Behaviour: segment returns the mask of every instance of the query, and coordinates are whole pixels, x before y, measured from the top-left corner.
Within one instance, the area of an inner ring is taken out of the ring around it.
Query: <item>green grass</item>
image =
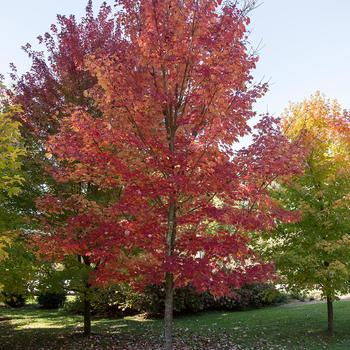
[[[186,344],[187,349],[234,349],[233,344],[239,344],[241,349],[305,349],[311,350],[326,349],[350,349],[350,301],[337,301],[335,305],[335,327],[336,335],[332,338],[325,336],[326,320],[326,304],[311,304],[289,305],[242,312],[211,312],[175,318],[175,335],[178,342]],[[37,349],[111,349],[159,349],[150,344],[161,343],[162,320],[146,320],[136,317],[129,317],[111,320],[105,319],[98,319],[93,321],[93,330],[95,335],[88,341],[79,335],[82,327],[82,317],[67,314],[63,310],[55,311],[47,311],[39,309],[33,305],[18,309],[0,308],[0,318],[8,318],[9,320],[0,322],[0,349]],[[220,343],[220,347],[214,346]],[[181,345],[177,347],[182,350]]]

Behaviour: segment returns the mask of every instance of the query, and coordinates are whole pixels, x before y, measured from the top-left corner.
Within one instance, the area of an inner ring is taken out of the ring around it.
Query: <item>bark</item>
[[[84,294],[84,336],[87,336],[91,335],[91,304],[86,291]]]
[[[174,283],[174,277],[172,272],[166,272],[165,277],[165,300],[164,323],[164,350],[172,350],[172,334],[173,312]],[[168,216],[168,230],[166,240],[167,238],[167,256],[169,257],[173,255],[174,250],[175,246],[176,226],[176,204],[174,200],[170,204]]]
[[[170,271],[165,272],[165,299],[164,322],[164,350],[173,350],[172,341],[173,308],[174,290],[174,274]],[[167,250],[166,255],[168,258],[173,256],[175,248],[176,230],[176,208],[177,206],[175,193],[174,195],[169,197],[169,202],[166,241]],[[177,127],[176,125],[177,113],[177,107],[173,110],[174,105],[170,104],[165,108],[165,123],[170,152],[173,156],[175,153],[175,135]],[[164,68],[162,67],[164,91],[168,90],[166,74]],[[175,169],[173,165],[173,171]]]
[[[334,334],[334,322],[333,305],[333,301],[331,297],[327,296],[327,305],[328,323],[328,332],[329,336],[333,336]]]
[[[90,293],[89,293],[91,285],[87,280],[86,282],[84,296],[84,336],[88,336],[91,335],[91,310]],[[90,266],[91,265],[89,257],[85,256],[82,257],[83,262],[86,266]]]
[[[166,273],[165,290],[166,295],[165,298],[165,303],[164,326],[164,336],[165,342],[164,349],[167,350],[172,350],[172,334],[173,312],[173,297],[174,293],[173,282],[173,274],[168,272]]]

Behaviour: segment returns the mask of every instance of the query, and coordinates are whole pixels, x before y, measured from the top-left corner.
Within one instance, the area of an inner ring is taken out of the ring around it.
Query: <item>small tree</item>
[[[84,17],[79,21],[73,16],[57,15],[57,24],[51,26],[51,31],[37,38],[44,51],[35,51],[29,43],[23,47],[32,62],[32,68],[22,76],[18,76],[14,64],[12,73],[13,83],[12,89],[8,92],[12,102],[22,106],[22,111],[17,117],[22,123],[21,132],[25,140],[26,146],[30,150],[24,162],[25,174],[28,181],[23,190],[21,201],[9,201],[6,208],[6,214],[16,215],[16,211],[24,212],[32,217],[38,214],[35,204],[37,198],[47,195],[64,194],[63,197],[78,196],[84,197],[86,188],[93,188],[87,179],[78,183],[66,182],[56,182],[45,169],[51,166],[57,167],[58,163],[52,154],[48,154],[45,145],[50,135],[54,135],[59,129],[60,122],[69,112],[70,108],[82,108],[89,111],[96,119],[101,113],[92,99],[84,92],[96,84],[96,78],[85,69],[85,61],[88,56],[98,52],[114,53],[118,44],[116,34],[118,30],[113,19],[111,8],[103,3],[95,17],[93,10],[92,1],[88,0]],[[88,256],[83,256],[79,250],[70,249],[60,253],[67,255],[71,254],[76,263],[72,275],[82,277],[81,285],[89,286],[89,275],[97,267],[90,264]],[[89,335],[91,328],[89,305],[89,300],[86,300],[85,327],[85,334]],[[42,233],[39,242],[52,234],[55,228],[47,225],[48,219],[44,227],[50,231],[35,230]],[[61,246],[57,246],[51,252],[51,257],[57,257],[57,250]],[[76,274],[76,269],[80,266],[82,274]],[[72,267],[72,263],[67,263],[65,268]],[[65,217],[62,222],[58,223],[56,228],[64,223]]]
[[[294,177],[292,181],[278,184],[273,192],[275,197],[289,209],[300,211],[301,219],[297,222],[280,225],[271,238],[268,236],[268,247],[266,253],[267,259],[273,257],[278,270],[290,288],[299,291],[306,291],[316,289],[320,289],[327,301],[328,315],[328,333],[333,336],[333,302],[339,293],[344,293],[349,290],[350,268],[350,254],[349,241],[350,219],[348,213],[350,187],[349,168],[349,146],[342,139],[338,130],[333,127],[342,118],[342,112],[338,103],[327,100],[319,93],[315,93],[310,99],[301,103],[291,104],[284,114],[284,133],[292,139],[300,138],[308,154],[304,163],[304,174]]]
[[[120,245],[110,243],[108,248],[105,241],[116,236],[120,232],[116,224],[108,221],[103,214],[105,207],[103,199],[107,200],[109,196],[97,192],[98,201],[94,200],[91,191],[87,190],[85,194],[70,195],[70,192],[66,197],[47,196],[38,200],[37,206],[42,216],[42,227],[46,234],[33,236],[32,243],[39,248],[38,253],[42,258],[57,262],[62,266],[62,274],[68,283],[66,289],[76,292],[82,298],[84,305],[84,335],[91,335],[91,302],[95,288],[92,284],[103,260],[102,250],[108,249],[115,254],[121,249],[123,240]],[[83,185],[78,184],[79,191]]]

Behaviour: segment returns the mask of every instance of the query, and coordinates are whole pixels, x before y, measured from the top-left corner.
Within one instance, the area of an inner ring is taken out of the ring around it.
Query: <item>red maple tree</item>
[[[19,77],[13,64],[13,84],[8,92],[13,104],[22,106],[22,112],[17,115],[22,124],[21,131],[24,137],[28,151],[25,165],[32,183],[25,188],[31,213],[35,212],[35,194],[40,193],[49,193],[47,197],[39,200],[38,213],[44,213],[43,226],[46,232],[45,236],[40,235],[32,241],[40,246],[40,253],[44,253],[46,257],[60,261],[68,256],[77,256],[84,269],[90,267],[96,270],[99,266],[92,262],[86,251],[92,252],[98,245],[98,240],[91,244],[94,227],[103,225],[97,209],[100,204],[95,201],[102,201],[101,196],[91,184],[82,182],[65,184],[53,181],[45,170],[48,167],[56,167],[60,166],[52,155],[48,156],[45,144],[49,136],[55,134],[59,129],[61,120],[74,108],[82,108],[89,112],[91,116],[98,117],[101,113],[91,97],[84,93],[96,84],[96,78],[85,69],[85,59],[95,52],[113,54],[117,50],[119,30],[113,18],[112,8],[103,3],[95,17],[93,12],[92,1],[88,0],[85,16],[79,22],[73,15],[69,16],[57,15],[57,24],[51,25],[51,30],[38,38],[43,51],[35,51],[29,43],[23,47],[32,63],[30,70]],[[89,300],[85,298],[84,333],[89,334],[91,329]],[[80,241],[84,232],[84,248],[76,243]],[[93,204],[88,202],[94,196]],[[31,185],[35,187],[36,191],[32,191]],[[82,233],[81,225],[85,225]]]
[[[118,193],[117,198],[110,200],[99,213],[103,222],[93,220],[94,234],[80,237],[78,244],[87,247],[84,253],[100,264],[95,281],[129,281],[136,286],[165,282],[165,350],[172,349],[172,317],[174,288],[191,283],[198,291],[208,290],[217,295],[228,294],[232,286],[238,287],[244,283],[260,280],[273,270],[271,265],[262,264],[249,246],[249,237],[254,232],[271,229],[277,220],[289,220],[293,217],[277,206],[269,196],[268,187],[275,179],[299,171],[299,151],[280,134],[277,121],[266,115],[252,130],[248,123],[255,115],[251,105],[266,92],[266,85],[254,85],[251,73],[257,63],[257,56],[249,53],[246,27],[249,22],[246,11],[235,4],[209,0],[119,0],[116,20],[120,29],[116,33],[117,52],[94,52],[84,64],[97,82],[89,91],[88,96],[97,104],[100,115],[94,115],[86,108],[76,108],[62,121],[60,132],[50,139],[49,149],[61,165],[53,170],[57,180],[92,184],[102,192]],[[232,146],[249,133],[254,135],[250,146],[236,150]],[[99,241],[98,247],[89,252],[89,243]],[[90,233],[91,217],[87,211],[86,226]]]

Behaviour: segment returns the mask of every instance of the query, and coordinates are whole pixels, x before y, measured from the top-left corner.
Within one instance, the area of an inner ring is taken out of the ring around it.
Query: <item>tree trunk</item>
[[[174,276],[173,272],[168,270],[165,274],[165,299],[164,322],[164,350],[173,350],[172,341],[173,310],[174,288]],[[175,192],[169,198],[169,202],[166,241],[166,257],[170,258],[174,255],[177,226],[176,218],[177,206]],[[177,108],[174,112],[171,104],[165,109],[165,122],[167,137],[169,144],[169,151],[173,156],[175,153],[175,135],[177,127],[176,123],[177,115]],[[167,89],[167,84],[165,71],[162,66],[165,91]],[[175,165],[174,164],[172,168],[173,173],[175,169]]]
[[[327,305],[328,323],[328,334],[329,336],[333,336],[334,334],[334,322],[333,305],[333,301],[331,297],[327,296]]]
[[[87,275],[87,279],[85,282],[84,301],[84,336],[88,336],[91,335],[91,303],[89,297],[90,299],[90,288],[91,286],[88,280],[89,277]],[[85,256],[78,256],[79,261],[83,262],[87,267],[90,267],[90,261],[89,257]]]
[[[164,350],[172,350],[172,334],[173,312],[174,283],[174,277],[173,273],[168,271],[165,275],[165,300],[164,323]],[[167,245],[167,256],[170,257],[173,255],[175,246],[176,228],[176,203],[173,199],[170,203],[168,215],[168,230],[166,239]]]
[[[172,350],[172,334],[173,312],[173,297],[174,291],[173,284],[173,274],[168,272],[166,273],[165,290],[165,302],[164,325],[164,334],[165,342],[164,349],[167,350]]]
[[[91,304],[87,294],[87,292],[85,292],[84,295],[84,336],[87,336],[91,335]]]

